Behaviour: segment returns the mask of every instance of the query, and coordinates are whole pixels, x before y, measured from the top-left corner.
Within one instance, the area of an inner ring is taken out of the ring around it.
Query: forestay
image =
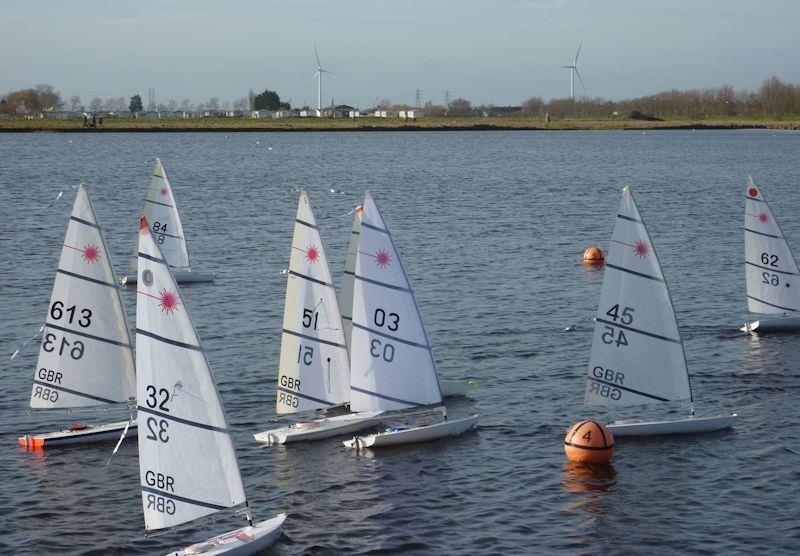
[[[276,405],[276,413],[281,414],[305,411],[340,405],[349,401],[350,368],[342,321],[331,272],[321,236],[306,192],[304,188],[300,194],[294,230],[287,283]]]
[[[616,406],[691,399],[690,385],[683,347],[669,292],[654,248],[631,192],[625,187],[623,193],[608,254],[597,314],[589,366],[585,399],[587,404]]]
[[[109,257],[109,251],[105,243],[94,211],[85,188],[81,185],[78,190],[63,245],[53,288],[35,374],[30,404],[30,408],[73,408],[131,401],[135,394],[135,370],[130,334]]]
[[[245,494],[227,421],[204,350],[172,273],[164,260],[146,219],[141,219],[138,264],[136,354],[139,434],[138,439],[141,487],[146,529],[153,530],[174,526],[245,502]]]
[[[342,282],[341,295],[340,293],[339,304],[342,314],[343,327],[348,350],[351,348],[352,324],[353,289],[356,260],[360,230],[362,206],[358,205],[354,211],[354,218],[352,230],[347,252],[345,272]]]
[[[792,312],[800,310],[800,283],[798,266],[787,242],[765,199],[751,177],[748,177],[745,206],[745,254],[748,307],[750,312],[771,314]]]
[[[395,410],[442,403],[435,364],[427,336],[412,289],[388,229],[371,195],[367,192],[363,207],[354,276],[351,367],[351,410],[359,412],[366,411]]]
[[[143,215],[150,224],[154,236],[167,262],[172,268],[187,271],[191,270],[187,246],[179,214],[170,184],[160,159],[157,158],[147,197],[146,196]]]

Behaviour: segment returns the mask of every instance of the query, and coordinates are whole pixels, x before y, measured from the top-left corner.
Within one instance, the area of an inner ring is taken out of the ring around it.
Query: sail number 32
[[[152,409],[158,409],[169,413],[169,409],[167,403],[170,399],[170,394],[168,390],[164,388],[157,389],[153,384],[146,387],[147,395],[145,402],[148,407]],[[159,419],[153,416],[149,416],[146,421],[146,425],[148,430],[147,439],[167,443],[169,440],[168,432],[169,422],[165,419]]]

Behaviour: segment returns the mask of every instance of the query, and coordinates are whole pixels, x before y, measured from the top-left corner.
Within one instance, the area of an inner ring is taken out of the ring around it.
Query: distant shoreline
[[[644,131],[667,130],[728,130],[751,129],[800,130],[800,120],[681,120],[650,121],[634,120],[585,120],[581,119],[546,121],[540,119],[524,118],[430,118],[409,122],[398,119],[285,119],[255,120],[239,118],[203,118],[201,119],[147,120],[143,119],[107,120],[102,128],[83,128],[80,120],[37,119],[27,120],[0,120],[0,133],[29,133],[34,132],[87,133],[195,132],[199,133],[220,132],[368,132],[401,131],[408,132],[431,131],[594,131],[602,130],[615,131],[635,130]]]

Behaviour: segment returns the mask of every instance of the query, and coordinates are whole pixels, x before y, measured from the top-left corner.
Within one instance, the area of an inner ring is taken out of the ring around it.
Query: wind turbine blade
[[[579,72],[576,67],[575,69],[574,67],[575,72],[578,77],[581,84],[581,85],[585,92],[586,90],[586,88],[583,82]]]
[[[321,66],[320,61],[318,55],[316,44],[314,44],[314,48],[316,60],[317,60],[318,68],[322,67]]]
[[[578,64],[577,63],[578,58],[582,45],[582,40],[579,44],[579,47],[576,54],[574,61],[574,65]]]
[[[567,69],[571,69],[575,66],[562,66],[562,68]]]
[[[330,72],[330,71],[323,69],[318,70],[322,73],[324,73],[340,77],[342,77],[341,75],[334,72]]]

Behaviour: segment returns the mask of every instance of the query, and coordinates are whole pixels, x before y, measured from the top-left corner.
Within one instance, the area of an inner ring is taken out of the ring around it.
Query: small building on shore
[[[331,118],[345,118],[350,117],[350,113],[357,109],[348,105],[341,104],[339,105],[334,105],[327,107],[322,110],[322,117]]]

